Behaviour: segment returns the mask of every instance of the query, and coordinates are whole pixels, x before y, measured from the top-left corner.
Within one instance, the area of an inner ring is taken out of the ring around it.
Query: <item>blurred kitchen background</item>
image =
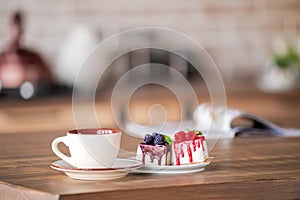
[[[300,92],[297,88],[299,83],[298,72],[299,59],[297,56],[300,50],[300,0],[251,0],[247,1],[233,0],[167,0],[163,1],[157,0],[148,1],[140,0],[125,1],[121,0],[110,1],[98,0],[89,0],[85,1],[73,0],[64,1],[54,0],[39,1],[35,0],[0,0],[0,52],[5,52],[12,36],[11,27],[13,16],[16,11],[21,11],[24,34],[22,40],[23,47],[28,48],[39,55],[51,73],[51,86],[46,95],[52,95],[56,96],[71,95],[72,82],[76,73],[73,67],[79,65],[94,45],[115,34],[128,29],[150,26],[169,28],[182,32],[193,38],[205,48],[217,65],[223,77],[228,94],[243,94],[249,90],[249,95],[256,94],[264,95],[271,91],[272,97],[284,96],[281,92],[292,91]],[[11,109],[2,115],[2,124],[16,122],[16,118],[28,115],[29,110],[36,114],[38,119],[42,116],[51,116],[42,122],[34,125],[36,129],[47,129],[54,126],[63,119],[67,122],[57,128],[73,127],[70,111],[62,111],[58,108],[49,106],[47,98],[39,101],[35,98],[14,110],[13,108],[17,101],[4,101],[1,108]],[[135,52],[122,58],[115,65],[126,67],[135,64],[136,60],[148,56],[145,60],[149,59],[158,60],[162,63],[176,62],[187,67],[182,73],[192,80],[194,75],[193,67],[181,60],[177,60],[164,52],[158,52],[154,50],[149,52]],[[233,100],[232,104],[229,97],[229,105],[255,112],[261,108],[253,107],[246,101],[247,106],[239,104],[243,99]],[[267,117],[272,116],[275,121],[273,110],[278,104],[277,100],[274,104],[269,103],[268,113],[261,111],[257,113]],[[23,125],[14,125],[16,130],[24,128],[26,124],[36,123],[35,119],[26,119]],[[31,86],[24,85],[25,99],[31,97]],[[54,98],[50,104],[60,106],[64,100]],[[43,101],[48,105],[43,107],[44,111],[31,109],[37,105],[43,105]],[[291,68],[290,72],[284,72],[283,79],[280,71]],[[0,97],[0,101],[10,96],[6,94]],[[10,126],[1,131],[10,132]],[[286,95],[294,99],[295,93]],[[57,113],[60,113],[60,117],[53,121]],[[281,85],[273,87],[277,82],[282,82]],[[298,95],[293,101],[298,102]],[[6,88],[2,84],[2,91]],[[261,96],[261,101],[266,96]],[[115,72],[116,76],[121,75]]]

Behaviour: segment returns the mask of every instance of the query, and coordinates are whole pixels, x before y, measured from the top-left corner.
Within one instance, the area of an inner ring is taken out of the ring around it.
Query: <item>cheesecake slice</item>
[[[171,140],[168,136],[157,133],[153,133],[152,135],[148,134],[145,137],[143,142],[138,145],[137,149],[137,153],[136,157],[137,159],[142,161],[145,165],[170,165],[172,160],[171,157],[172,149]]]
[[[174,136],[175,139],[173,143],[173,154],[172,159],[173,157],[172,164],[175,165],[179,165],[190,164],[200,162],[204,162],[209,158],[207,145],[206,142],[205,137],[200,131],[194,130],[186,132],[182,131],[177,132]]]

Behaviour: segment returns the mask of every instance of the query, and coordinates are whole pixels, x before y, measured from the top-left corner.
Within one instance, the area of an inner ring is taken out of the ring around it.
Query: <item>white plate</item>
[[[107,180],[121,178],[125,176],[131,171],[139,168],[144,165],[143,164],[142,162],[134,159],[125,159],[117,158],[115,162],[111,168],[97,168],[87,169],[77,168],[69,164],[63,160],[59,160],[54,162],[50,165],[53,169],[64,172],[65,174],[74,179],[85,180]]]
[[[178,166],[176,165],[167,165],[163,166],[155,165],[145,165],[140,168],[136,169],[131,172],[135,173],[149,173],[168,174],[175,174],[190,173],[203,171],[207,165],[209,165],[211,162],[212,158],[211,157],[208,161],[204,162]]]

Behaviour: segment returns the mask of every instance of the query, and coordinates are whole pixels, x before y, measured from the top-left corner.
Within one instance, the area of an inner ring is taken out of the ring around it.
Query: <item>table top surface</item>
[[[197,199],[201,197],[217,199],[252,198],[300,198],[300,138],[262,137],[239,138],[219,140],[210,153],[214,158],[211,164],[204,171],[195,173],[166,175],[152,174],[129,174],[123,178],[106,181],[83,181],[71,179],[63,173],[50,168],[50,163],[59,159],[52,153],[50,145],[53,139],[64,134],[63,132],[43,132],[39,133],[28,133],[4,134],[0,135],[0,196],[6,199],[118,199],[151,199],[155,198],[190,199]],[[135,150],[138,140],[123,133],[122,140],[122,148],[129,150]]]
[[[71,99],[49,99],[29,101],[0,101],[0,199],[39,199],[121,199],[151,199],[155,198],[176,199],[198,199],[202,198],[221,199],[300,199],[300,138],[262,137],[238,138],[223,140],[219,140],[209,154],[214,157],[210,165],[206,167],[205,171],[188,174],[161,175],[157,174],[129,174],[123,178],[109,181],[83,181],[71,179],[63,173],[50,168],[51,162],[60,159],[53,154],[51,147],[51,142],[54,138],[64,135],[66,130],[73,127],[72,116],[72,108]],[[298,91],[281,95],[247,93],[227,95],[228,105],[234,108],[241,109],[258,114],[284,127],[300,127],[299,120],[300,93]],[[147,122],[148,119],[138,113],[145,113],[153,103],[151,97],[149,102],[144,99],[136,102],[132,108],[134,118]],[[139,140],[123,134],[122,139],[122,148],[131,151],[135,150]],[[180,114],[173,111],[177,104],[169,101],[169,97],[164,101],[159,101],[166,105],[166,109],[174,119]],[[104,100],[97,103],[103,112],[110,113],[105,108],[110,108]],[[108,126],[112,128],[111,118],[107,118]],[[209,100],[208,98],[201,98],[201,102]]]

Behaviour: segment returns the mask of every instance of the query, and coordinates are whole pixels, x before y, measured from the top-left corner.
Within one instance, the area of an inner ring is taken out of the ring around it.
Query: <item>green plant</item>
[[[299,65],[300,61],[300,57],[297,51],[293,46],[289,46],[286,52],[284,53],[278,54],[274,54],[273,57],[274,62],[276,65],[277,66],[281,68],[287,68],[295,65]]]

